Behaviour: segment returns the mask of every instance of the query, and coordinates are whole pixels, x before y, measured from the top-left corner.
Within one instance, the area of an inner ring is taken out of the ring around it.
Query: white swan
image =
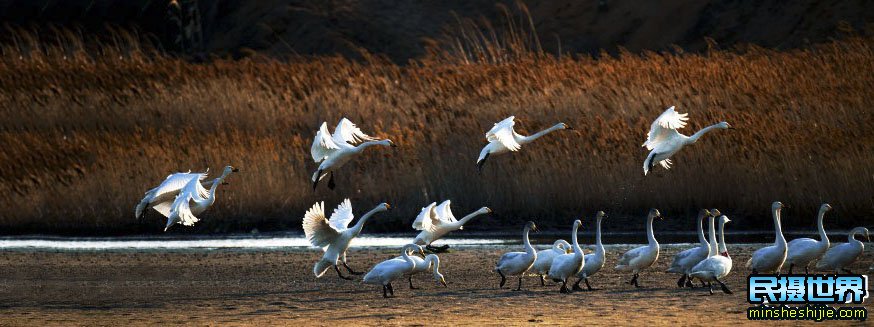
[[[711,216],[711,212],[706,209],[701,209],[697,219],[697,231],[699,242],[699,246],[694,248],[688,249],[681,252],[674,256],[673,262],[667,272],[672,273],[678,273],[682,275],[677,282],[678,287],[691,287],[691,279],[688,279],[688,275],[692,267],[693,267],[701,261],[707,258],[710,245],[705,238],[703,228],[703,221]]]
[[[375,265],[363,278],[363,283],[368,284],[383,285],[383,297],[394,296],[391,282],[403,276],[412,272],[416,267],[415,263],[408,253],[412,251],[416,251],[420,254],[425,255],[420,245],[408,244],[402,248],[402,256],[403,260],[392,259],[386,260]]]
[[[168,175],[164,181],[158,186],[145,192],[145,196],[135,208],[135,218],[140,219],[148,208],[153,208],[165,217],[169,217],[171,209],[171,205],[179,193],[188,183],[191,179],[202,179],[208,172],[208,168],[206,173],[176,173]],[[215,180],[203,182],[202,188],[204,193],[206,187],[211,187],[217,181]],[[239,170],[228,165],[227,167],[232,167],[232,172],[236,172]]]
[[[582,270],[577,275],[578,279],[574,285],[572,290],[582,291],[582,289],[579,285],[581,281],[585,281],[588,290],[593,290],[588,281],[588,278],[592,276],[602,268],[605,262],[605,251],[601,239],[601,223],[603,219],[607,217],[606,213],[599,211],[596,216],[596,241],[594,253],[586,254],[584,257],[584,265]]]
[[[164,231],[166,232],[174,223],[179,223],[186,226],[191,226],[199,220],[196,216],[201,213],[214,204],[216,198],[215,196],[218,185],[222,184],[225,178],[233,172],[238,170],[228,165],[223,171],[222,175],[213,180],[210,189],[206,190],[200,183],[206,178],[206,173],[196,178],[191,178],[185,186],[180,191],[171,205]]]
[[[820,206],[817,218],[817,225],[820,241],[809,238],[800,238],[792,240],[788,244],[788,248],[786,262],[789,266],[788,274],[792,274],[793,266],[802,266],[805,270],[805,274],[809,273],[808,268],[811,262],[823,256],[830,246],[830,242],[823,226],[823,220],[826,212],[832,209],[829,204],[825,203]]]
[[[530,243],[529,236],[529,231],[538,231],[534,222],[528,221],[523,230],[523,247],[526,252],[511,252],[503,254],[497,263],[494,269],[501,277],[499,288],[503,288],[506,281],[506,276],[518,276],[518,287],[514,290],[521,291],[522,276],[531,268],[537,257],[537,252]]]
[[[489,143],[482,149],[477,160],[477,169],[481,172],[486,159],[493,154],[499,154],[511,151],[515,152],[519,150],[523,144],[529,143],[551,132],[564,129],[573,129],[564,123],[559,123],[551,127],[536,133],[529,136],[524,136],[519,134],[514,131],[515,117],[511,116],[497,123],[485,134],[486,138]]]
[[[539,275],[541,281],[541,285],[545,287],[545,280],[544,276],[547,275],[550,268],[555,257],[564,254],[573,252],[572,246],[567,241],[560,239],[554,242],[552,247],[548,249],[538,251],[536,258],[530,270]]]
[[[440,252],[448,249],[448,244],[441,247],[434,247],[430,245],[452,231],[463,229],[463,225],[475,217],[484,214],[492,212],[489,207],[483,207],[471,213],[459,220],[456,220],[450,209],[450,200],[446,200],[437,207],[436,202],[424,207],[412,224],[413,228],[421,231],[415,238],[413,244],[425,245],[427,250],[434,252]]]
[[[657,163],[666,169],[669,169],[672,163],[669,158],[685,146],[696,142],[703,135],[715,129],[733,129],[727,122],[722,122],[703,128],[691,136],[686,136],[676,131],[686,126],[688,113],[681,114],[676,112],[673,105],[663,113],[652,123],[650,131],[647,135],[647,139],[643,145],[651,151],[644,162],[643,168],[645,176],[653,167]]]
[[[440,260],[436,254],[429,254],[423,259],[417,256],[410,256],[409,258],[413,261],[415,265],[414,269],[407,273],[408,280],[410,289],[419,289],[413,286],[412,281],[412,276],[421,273],[431,270],[433,276],[436,281],[441,283],[445,288],[447,285],[444,276],[439,272]],[[406,260],[401,256],[394,259],[395,260]]]
[[[629,284],[639,287],[638,279],[640,271],[653,265],[658,259],[660,247],[654,236],[653,229],[653,219],[658,218],[663,219],[660,213],[657,209],[651,209],[648,214],[647,219],[647,231],[648,245],[643,246],[630,250],[623,254],[618,263],[614,269],[621,271],[629,271],[633,272],[633,276]]]
[[[845,268],[855,262],[864,251],[864,244],[860,241],[855,239],[856,234],[863,234],[870,243],[870,237],[868,229],[863,227],[857,227],[849,232],[848,243],[843,243],[836,245],[828,250],[817,263],[816,268],[820,270],[829,271],[833,271],[836,273],[843,271],[847,273],[853,273]]]
[[[717,245],[716,235],[714,228],[714,218],[710,217],[710,223],[709,234],[711,242],[710,247],[711,247],[709,257],[697,264],[691,269],[690,276],[706,282],[710,283],[709,292],[712,296],[713,292],[712,283],[715,282],[719,284],[723,292],[727,294],[733,294],[731,290],[720,280],[731,272],[732,264],[732,260],[728,257],[719,255],[720,247],[727,252],[724,241]],[[720,238],[724,238],[724,228],[726,223],[731,221],[724,214],[720,218]]]
[[[302,223],[306,238],[314,246],[324,248],[324,255],[315,265],[313,271],[317,278],[321,277],[332,265],[340,278],[350,280],[351,278],[342,275],[337,265],[339,259],[349,273],[356,275],[361,273],[353,271],[346,262],[346,252],[352,239],[358,236],[367,220],[376,213],[391,209],[388,204],[382,203],[363,215],[353,227],[347,227],[354,218],[350,200],[346,198],[334,211],[329,220],[325,217],[324,202],[318,202],[306,212]]]
[[[772,213],[776,236],[774,245],[769,246],[756,250],[746,264],[746,267],[752,269],[752,274],[761,273],[768,273],[775,272],[779,274],[787,255],[787,243],[782,233],[781,224],[781,211],[784,206],[781,202],[777,201],[772,204]]]
[[[573,253],[565,254],[560,255],[554,258],[548,274],[549,278],[557,282],[563,282],[559,292],[563,293],[570,293],[571,291],[567,286],[568,277],[569,278],[576,275],[584,268],[584,255],[582,250],[579,245],[577,234],[578,230],[581,225],[581,220],[575,220],[574,222],[572,235]]]
[[[376,145],[395,147],[394,143],[390,139],[378,140],[365,134],[354,124],[346,118],[342,118],[336,127],[333,135],[329,134],[326,122],[323,122],[316,134],[311,149],[311,154],[314,161],[320,164],[317,171],[312,175],[313,189],[314,191],[319,181],[330,173],[331,175],[328,186],[330,189],[334,189],[333,172],[349,161],[356,155],[361,153],[364,149]],[[354,145],[360,142],[357,146]]]

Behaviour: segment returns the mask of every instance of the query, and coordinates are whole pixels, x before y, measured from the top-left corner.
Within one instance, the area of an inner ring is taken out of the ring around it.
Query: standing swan
[[[529,143],[551,132],[564,129],[573,130],[566,123],[559,123],[551,127],[536,133],[529,136],[524,136],[515,132],[513,128],[515,124],[514,116],[511,116],[495,124],[493,128],[486,132],[486,138],[489,143],[482,149],[477,160],[477,168],[480,173],[485,162],[488,157],[493,154],[499,154],[511,151],[515,152],[519,150],[523,144]]]
[[[832,209],[829,204],[825,203],[821,205],[817,218],[817,225],[820,241],[809,238],[800,238],[792,240],[788,244],[786,263],[790,265],[788,273],[791,274],[794,266],[803,266],[807,275],[808,267],[812,261],[820,258],[830,248],[830,242],[823,226],[823,220],[825,213]]]
[[[582,291],[582,289],[579,285],[581,281],[585,281],[585,282],[589,291],[593,290],[588,281],[588,278],[598,272],[603,266],[605,262],[605,251],[601,239],[601,221],[608,216],[603,211],[599,211],[596,216],[596,239],[595,252],[584,256],[584,267],[577,275],[578,279],[574,285],[573,290],[578,291]]]
[[[657,162],[666,169],[670,168],[671,162],[669,158],[685,146],[694,143],[703,135],[715,129],[733,129],[727,122],[722,122],[703,128],[691,136],[686,136],[676,131],[686,126],[688,113],[681,114],[676,112],[674,106],[671,106],[652,123],[650,131],[647,135],[647,139],[643,145],[651,151],[644,162],[643,168],[645,176],[653,167]]]
[[[421,273],[431,270],[435,280],[439,282],[445,287],[447,287],[447,285],[443,275],[439,272],[440,260],[436,254],[429,254],[423,259],[417,256],[410,256],[409,258],[413,261],[415,265],[414,269],[407,273],[408,280],[410,289],[419,289],[413,286],[412,281],[412,276]],[[401,256],[394,259],[395,260],[406,260]]]
[[[171,206],[175,198],[191,179],[202,179],[208,172],[208,168],[206,173],[176,173],[168,175],[164,181],[158,186],[145,192],[145,196],[135,208],[135,218],[140,219],[148,208],[153,208],[164,216],[169,217]],[[217,181],[215,180],[203,182],[202,188],[210,187]],[[232,172],[236,172],[239,170],[232,167]],[[206,193],[204,189],[200,194]]]
[[[358,236],[367,220],[376,213],[389,210],[390,206],[386,203],[382,203],[363,215],[353,227],[347,227],[354,218],[350,200],[346,198],[334,211],[329,220],[325,218],[324,207],[324,202],[319,202],[306,212],[303,221],[303,228],[307,239],[314,246],[324,248],[324,254],[321,260],[316,263],[313,270],[316,277],[320,279],[330,266],[333,266],[339,277],[350,281],[352,277],[343,276],[337,265],[338,260],[341,260],[342,264],[350,274],[357,275],[361,273],[353,271],[346,263],[346,252],[352,239]]]
[[[534,222],[529,221],[525,226],[523,230],[523,245],[525,252],[511,252],[503,254],[493,270],[500,275],[501,279],[499,287],[502,289],[506,281],[506,276],[518,276],[518,285],[515,291],[521,291],[522,276],[530,269],[537,257],[537,252],[530,243],[529,236],[529,231],[538,231]]]
[[[233,172],[237,170],[231,166],[226,166],[221,176],[212,181],[212,184],[209,190],[204,189],[200,182],[206,178],[206,173],[196,178],[191,178],[179,193],[173,203],[171,204],[166,226],[164,230],[166,232],[168,228],[177,222],[186,226],[191,226],[199,220],[196,216],[215,203],[215,196],[218,185],[223,183],[224,179]]]
[[[772,213],[776,236],[774,245],[766,247],[756,250],[746,264],[746,268],[751,268],[753,274],[762,273],[767,273],[776,272],[778,275],[786,259],[787,253],[787,243],[782,233],[781,224],[781,211],[784,206],[781,202],[777,201],[772,204]]]
[[[583,252],[579,245],[577,234],[578,230],[581,225],[581,220],[574,220],[572,239],[573,247],[573,253],[560,255],[554,258],[548,274],[549,278],[557,282],[563,282],[559,293],[571,293],[571,290],[567,286],[568,277],[569,278],[576,275],[584,268],[584,257]]]
[[[731,290],[720,280],[728,275],[732,267],[732,260],[728,257],[719,254],[720,249],[717,245],[716,237],[714,229],[714,218],[710,217],[710,223],[709,234],[711,242],[711,249],[708,258],[700,262],[691,269],[690,276],[711,284],[709,291],[713,295],[712,282],[718,283],[721,287],[723,292],[727,294],[733,294]],[[718,244],[722,249],[726,249],[724,242],[724,229],[726,223],[731,221],[724,214],[720,218],[720,237],[723,241]]]
[[[434,252],[442,252],[449,248],[447,244],[441,247],[434,247],[430,244],[441,238],[450,232],[463,229],[463,225],[475,217],[484,214],[492,212],[491,208],[483,207],[471,213],[459,220],[456,220],[450,209],[450,200],[447,200],[435,208],[436,202],[424,207],[412,224],[413,228],[421,231],[415,238],[413,244],[425,245],[427,250]]]
[[[816,268],[820,270],[831,271],[838,273],[842,270],[847,273],[853,273],[845,268],[855,262],[864,251],[864,244],[860,241],[855,239],[856,234],[864,234],[868,241],[870,241],[870,237],[868,229],[861,227],[857,227],[850,231],[848,238],[848,243],[841,243],[829,249],[817,263]]]
[[[685,250],[675,255],[673,262],[667,272],[681,274],[680,278],[677,282],[678,287],[692,287],[691,280],[687,278],[692,267],[701,261],[707,258],[710,245],[705,238],[703,230],[703,221],[711,216],[711,212],[706,209],[701,209],[698,216],[697,223],[697,229],[699,242],[699,246],[694,248]]]
[[[544,276],[547,275],[550,268],[555,257],[567,253],[572,253],[573,250],[571,245],[567,241],[560,239],[555,241],[552,248],[538,251],[534,262],[531,269],[540,276],[541,286],[545,286],[545,280]]]
[[[647,218],[647,231],[648,245],[633,249],[623,254],[618,263],[614,269],[621,271],[629,271],[633,272],[633,277],[628,283],[636,287],[640,287],[638,283],[638,279],[640,271],[653,265],[658,258],[659,252],[659,245],[654,236],[653,229],[653,221],[656,217],[663,219],[660,213],[657,209],[651,209]]]
[[[320,164],[317,171],[312,175],[313,191],[320,180],[330,173],[330,177],[328,187],[334,190],[333,172],[349,161],[356,155],[361,153],[365,148],[376,145],[396,147],[390,139],[378,140],[365,134],[354,124],[346,118],[342,118],[336,127],[333,135],[329,134],[326,122],[323,122],[316,134],[311,149],[311,154],[314,161]],[[362,142],[356,146],[354,144]]]
[[[391,282],[401,277],[405,274],[411,273],[416,267],[415,263],[409,255],[409,252],[415,251],[423,255],[425,254],[420,246],[413,244],[408,244],[403,247],[402,256],[404,260],[390,259],[379,263],[372,268],[363,278],[363,283],[368,284],[383,285],[383,297],[387,298],[389,295],[394,296]]]

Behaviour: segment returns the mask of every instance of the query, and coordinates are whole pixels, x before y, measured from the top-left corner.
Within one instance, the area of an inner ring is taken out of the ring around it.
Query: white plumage
[[[523,244],[524,252],[511,252],[503,254],[497,263],[494,269],[501,277],[501,281],[499,287],[502,288],[506,281],[506,276],[518,276],[518,287],[514,290],[521,290],[522,277],[532,266],[537,257],[537,252],[530,243],[529,236],[529,232],[533,230],[537,230],[536,226],[533,222],[529,221],[525,226],[523,230]]]
[[[653,220],[657,217],[661,219],[660,212],[656,209],[651,209],[648,214],[647,219],[647,231],[648,244],[628,251],[621,257],[614,269],[621,271],[629,271],[633,273],[633,277],[629,282],[629,284],[639,287],[638,279],[640,271],[653,265],[658,259],[660,247],[654,236],[653,227]]]
[[[545,285],[544,280],[544,276],[547,275],[554,258],[560,255],[570,253],[573,251],[572,246],[567,241],[560,239],[554,242],[552,247],[548,249],[538,251],[536,258],[531,268],[532,271],[540,276],[541,281],[541,285]]]
[[[793,267],[798,266],[804,267],[806,273],[808,273],[808,267],[810,263],[824,255],[831,245],[823,225],[823,220],[826,212],[831,211],[831,206],[826,203],[821,205],[817,218],[817,229],[820,239],[819,241],[809,238],[798,238],[787,243],[787,256],[785,264],[789,264],[789,274],[793,273]]]
[[[861,256],[864,251],[864,244],[860,241],[855,239],[856,234],[863,234],[869,242],[870,238],[868,229],[863,227],[856,227],[848,234],[848,242],[839,244],[829,249],[817,263],[816,268],[823,271],[833,271],[836,273],[843,271],[847,273],[852,273],[846,268],[852,264]]]
[[[775,243],[773,245],[756,250],[746,264],[746,267],[752,269],[753,273],[779,273],[786,259],[787,253],[787,243],[783,234],[781,226],[781,212],[783,205],[780,201],[772,203],[772,213],[775,230]]]
[[[313,272],[317,278],[322,277],[329,267],[333,266],[340,277],[346,279],[352,279],[341,274],[336,262],[341,259],[343,266],[352,274],[357,274],[348,265],[346,261],[346,252],[352,239],[358,236],[367,220],[376,213],[388,210],[390,206],[385,203],[380,204],[370,211],[364,214],[355,225],[350,228],[349,224],[354,218],[350,201],[346,198],[332,213],[330,220],[325,217],[324,202],[318,202],[306,212],[302,223],[306,238],[314,246],[324,248],[324,254],[321,260],[315,264]]]
[[[462,229],[463,225],[475,217],[483,214],[490,213],[491,209],[487,207],[483,207],[471,213],[459,220],[456,220],[450,209],[450,201],[446,200],[438,206],[434,202],[423,208],[412,224],[413,229],[422,231],[415,237],[413,244],[426,245],[429,250],[433,252],[439,249],[430,246],[432,243],[453,231]]]
[[[217,187],[233,172],[238,170],[230,166],[226,166],[222,174],[211,182],[209,191],[200,184],[207,177],[207,173],[197,174],[184,174],[193,176],[171,176],[155,190],[152,207],[167,217],[167,220],[164,231],[168,230],[173,224],[178,223],[188,227],[200,220],[196,216],[214,204]],[[172,202],[165,201],[180,182],[186,179],[188,180],[177,192]],[[137,214],[142,214],[141,208],[146,208],[142,205],[147,201],[144,199],[137,208]]]
[[[575,220],[573,225],[572,234],[573,253],[565,254],[560,255],[554,258],[548,274],[549,278],[557,282],[563,282],[559,292],[563,293],[570,293],[571,291],[567,286],[568,277],[569,278],[576,275],[583,269],[584,263],[584,255],[582,250],[579,245],[577,234],[578,230],[581,225],[581,220]]]
[[[342,118],[336,127],[333,136],[329,133],[326,121],[321,125],[314,138],[311,148],[311,154],[313,159],[316,163],[320,163],[318,170],[312,176],[313,187],[314,191],[320,179],[330,174],[329,188],[334,189],[333,176],[333,172],[341,167],[366,148],[375,145],[390,146],[394,146],[393,142],[387,139],[383,140],[378,140],[365,134],[354,124],[346,118]]]
[[[168,175],[164,181],[158,186],[145,192],[144,198],[138,204],[135,209],[135,217],[138,219],[142,217],[146,209],[153,208],[165,217],[169,217],[172,203],[183,188],[187,185],[190,180],[195,179],[201,180],[208,172],[207,168],[207,172],[201,173],[176,173]],[[211,187],[217,180],[213,180],[204,182],[199,193],[204,198],[208,196],[204,187]]]
[[[444,276],[439,272],[440,260],[436,254],[429,254],[423,259],[417,256],[408,256],[414,262],[415,266],[411,271],[406,274],[408,278],[410,289],[419,289],[412,285],[412,276],[417,274],[426,272],[430,270],[435,280],[440,283],[445,287],[447,286]],[[405,260],[402,255],[393,260]]]
[[[404,260],[391,259],[383,261],[374,266],[363,278],[363,283],[368,284],[383,285],[383,297],[393,296],[393,289],[391,282],[400,278],[406,274],[410,274],[417,267],[408,252],[415,251],[420,254],[424,255],[422,247],[414,244],[408,244],[403,247],[402,252],[402,257]]]
[[[724,214],[720,218],[720,237],[723,241],[717,245],[716,237],[714,229],[714,219],[711,215],[710,222],[710,233],[711,247],[709,256],[697,264],[691,269],[690,276],[712,284],[709,290],[711,295],[713,294],[712,283],[718,283],[721,287],[724,293],[729,294],[733,294],[721,280],[730,273],[733,264],[730,257],[719,255],[720,248],[727,253],[727,249],[724,243],[724,229],[726,223],[731,221]]]
[[[583,290],[579,285],[581,281],[585,281],[588,290],[593,290],[587,279],[597,273],[605,264],[606,254],[601,238],[601,224],[603,219],[607,217],[606,213],[599,211],[596,215],[596,237],[595,252],[584,255],[584,264],[582,270],[577,275],[578,279],[574,285],[572,290]]]
[[[711,216],[711,212],[703,208],[699,213],[697,220],[697,231],[699,242],[699,246],[694,248],[688,249],[678,253],[674,258],[672,264],[666,272],[682,274],[677,284],[680,288],[691,284],[691,281],[687,280],[691,268],[701,261],[707,258],[710,246],[704,235],[703,226],[703,221]]]
[[[669,159],[672,155],[687,145],[695,143],[703,135],[715,129],[731,129],[732,127],[726,122],[722,122],[703,128],[691,136],[687,136],[680,134],[677,130],[685,127],[688,119],[688,113],[681,114],[675,111],[675,107],[673,105],[660,115],[652,124],[646,140],[642,145],[651,151],[644,162],[643,168],[645,176],[653,167],[657,163],[666,169],[669,169],[672,163]]]
[[[531,142],[547,134],[557,130],[568,129],[573,129],[564,123],[559,123],[551,127],[536,133],[529,136],[520,135],[514,131],[515,120],[515,116],[511,116],[493,125],[493,126],[485,135],[486,139],[489,143],[482,149],[477,160],[477,169],[481,171],[486,159],[491,155],[505,153],[510,151],[514,152],[520,150],[523,145]]]

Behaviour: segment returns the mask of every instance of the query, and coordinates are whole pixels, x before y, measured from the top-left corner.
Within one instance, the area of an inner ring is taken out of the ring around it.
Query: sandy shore
[[[541,287],[536,277],[526,278],[521,292],[497,288],[499,277],[490,270],[503,250],[495,248],[466,248],[441,255],[441,269],[450,285],[446,288],[440,287],[428,276],[421,275],[413,280],[422,288],[410,291],[404,282],[395,284],[395,298],[382,299],[380,287],[338,279],[333,272],[318,280],[312,276],[312,265],[320,254],[314,251],[274,251],[262,252],[228,251],[127,253],[25,252],[0,252],[0,325],[204,325],[208,324],[279,325],[451,325],[474,324],[510,325],[546,324],[577,325],[650,324],[667,325],[726,325],[750,322],[745,318],[746,269],[742,267],[752,249],[735,247],[733,251],[735,269],[726,281],[735,293],[708,295],[706,289],[677,289],[675,283],[678,276],[664,273],[677,248],[664,249],[656,267],[642,274],[640,290],[623,283],[630,277],[612,270],[619,253],[609,252],[606,267],[590,281],[599,290],[560,295],[556,286]],[[364,271],[377,262],[395,255],[396,250],[350,250],[349,261],[353,268]],[[871,264],[872,253],[869,249],[863,259],[854,266],[854,271],[862,271]],[[874,307],[870,298],[865,305],[870,312]]]

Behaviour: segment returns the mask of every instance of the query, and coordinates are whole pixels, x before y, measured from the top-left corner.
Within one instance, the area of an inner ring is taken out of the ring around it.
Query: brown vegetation
[[[327,200],[329,207],[349,196],[358,212],[384,200],[397,206],[377,219],[370,230],[404,230],[421,205],[451,197],[457,213],[488,205],[499,219],[510,223],[537,216],[538,225],[551,226],[602,208],[628,228],[642,228],[639,217],[647,207],[659,207],[668,218],[685,218],[702,206],[723,208],[743,228],[770,227],[767,210],[773,199],[794,205],[784,216],[787,227],[812,226],[815,207],[827,200],[836,208],[836,227],[863,223],[874,205],[874,99],[869,95],[874,86],[874,39],[853,38],[805,49],[782,52],[753,47],[735,51],[713,51],[703,54],[624,53],[597,58],[522,54],[504,62],[476,61],[458,63],[438,54],[402,67],[374,55],[357,62],[335,56],[285,61],[262,58],[194,64],[121,46],[81,52],[74,44],[29,52],[14,46],[3,47],[0,64],[0,232],[92,232],[105,233],[158,231],[161,223],[154,214],[144,223],[134,221],[133,208],[144,192],[173,171],[216,169],[230,163],[243,170],[229,178],[230,185],[219,188],[218,200],[195,230],[212,232],[251,229],[298,229],[303,211],[315,201]],[[372,149],[337,174],[337,191],[311,190],[308,178],[316,167],[309,156],[310,140],[321,121],[334,124],[345,115],[373,135],[390,138],[400,146],[396,150]],[[675,168],[643,176],[641,167],[647,151],[640,147],[651,121],[670,104],[691,115],[689,132],[724,119],[739,129],[713,133],[674,157]],[[550,135],[519,153],[493,157],[478,177],[474,164],[486,130],[508,115],[517,115],[519,132],[530,132],[563,121],[577,129]],[[674,219],[673,224],[684,230],[694,225],[691,219]]]

